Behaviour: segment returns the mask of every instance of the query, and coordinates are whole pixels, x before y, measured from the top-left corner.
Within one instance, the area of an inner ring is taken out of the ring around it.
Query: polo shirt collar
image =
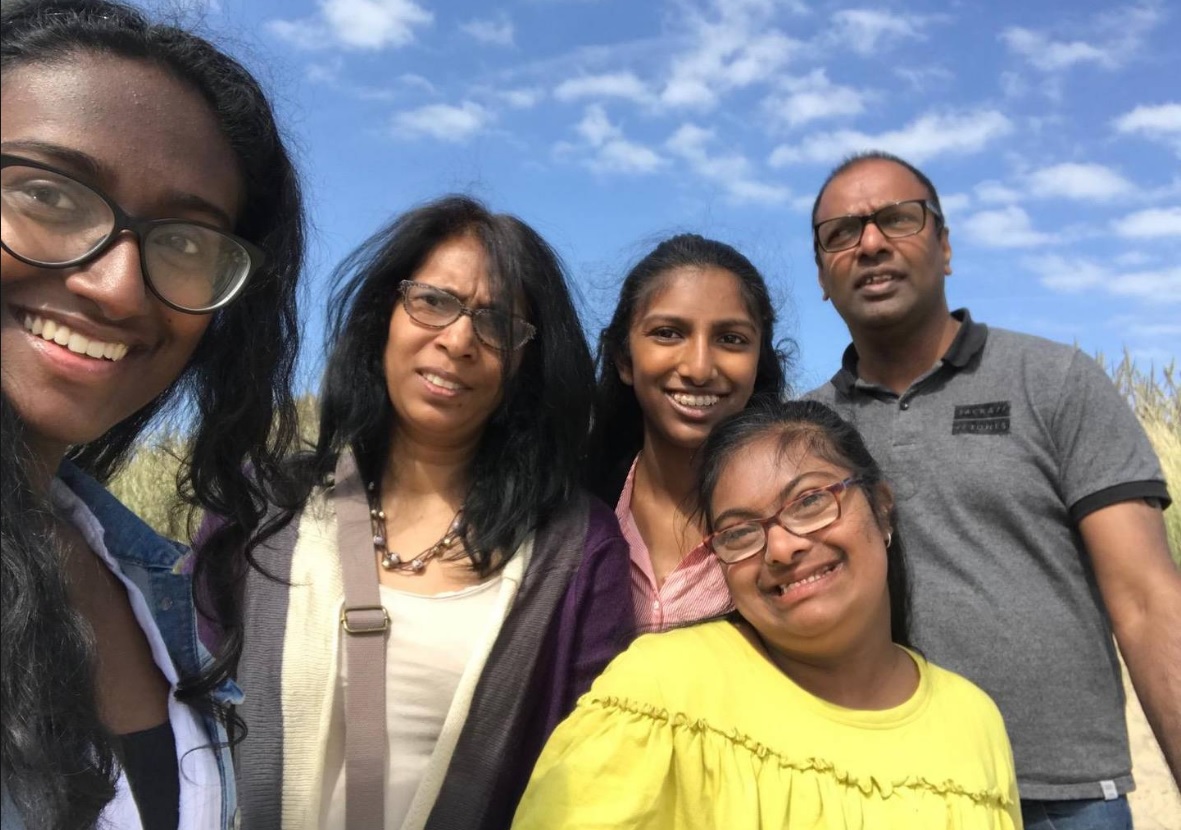
[[[951,312],[951,316],[960,321],[961,325],[955,337],[942,358],[941,364],[953,366],[956,370],[964,368],[973,357],[983,349],[987,338],[987,325],[973,321],[968,310],[963,308]],[[842,365],[831,381],[838,391],[847,395],[851,393],[858,380],[857,370],[858,356],[854,344],[850,343],[844,352],[842,358]]]

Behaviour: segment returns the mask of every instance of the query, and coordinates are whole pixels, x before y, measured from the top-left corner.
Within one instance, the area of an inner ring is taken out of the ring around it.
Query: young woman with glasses
[[[600,336],[598,352],[599,375],[590,461],[590,486],[595,493],[612,505],[630,546],[632,598],[640,631],[656,631],[715,615],[732,607],[723,576],[713,556],[700,544],[701,524],[692,514],[695,455],[714,425],[757,399],[780,400],[786,395],[785,354],[774,341],[775,312],[764,279],[751,262],[731,246],[690,233],[665,240],[636,264],[624,280],[614,315]]]
[[[531,228],[512,216],[491,213],[468,197],[449,197],[408,212],[371,238],[340,267],[342,284],[331,305],[331,341],[316,448],[294,463],[295,488],[276,506],[275,518],[286,527],[255,554],[266,575],[250,574],[246,594],[249,629],[239,675],[250,732],[240,750],[243,822],[251,828],[505,828],[544,739],[628,638],[632,625],[627,590],[627,549],[610,509],[579,490],[593,381],[591,360],[557,255]]]
[[[301,196],[296,177],[263,92],[246,69],[206,41],[178,28],[151,23],[132,8],[102,0],[4,2],[0,44],[4,80],[0,127],[0,314],[3,395],[13,410],[5,413],[5,464],[18,457],[8,438],[17,418],[28,453],[18,458],[35,503],[48,505],[53,543],[7,545],[4,550],[0,753],[3,827],[219,828],[233,826],[236,797],[229,748],[236,723],[228,708],[240,695],[228,678],[239,645],[236,551],[254,540],[279,461],[295,431],[289,382],[297,347],[294,301],[303,243]],[[155,534],[102,487],[129,458],[143,429],[184,406],[192,436],[181,470],[182,494],[192,506],[234,518],[233,532],[213,537],[200,558]],[[198,642],[192,581],[225,628],[216,661]],[[6,471],[5,527],[10,522]]]
[[[960,676],[931,665],[907,646],[907,579],[902,546],[894,528],[892,494],[855,428],[817,402],[757,403],[717,427],[704,444],[697,488],[709,535],[704,542],[721,564],[737,610],[726,618],[640,639],[612,663],[546,745],[520,806],[513,830],[594,828],[708,830],[737,827],[765,830],[807,827],[855,830],[870,828],[947,828],[951,830],[1011,830],[1022,826],[1011,752],[999,712],[989,697]]]

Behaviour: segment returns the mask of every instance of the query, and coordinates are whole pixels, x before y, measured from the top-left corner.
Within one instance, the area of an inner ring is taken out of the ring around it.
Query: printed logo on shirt
[[[1011,406],[1009,401],[993,402],[955,406],[952,427],[952,434],[1002,435],[1010,433],[1010,416]]]

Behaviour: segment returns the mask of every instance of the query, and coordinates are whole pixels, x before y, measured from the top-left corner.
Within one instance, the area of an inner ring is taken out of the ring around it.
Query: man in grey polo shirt
[[[923,173],[897,157],[870,152],[838,166],[820,190],[812,214],[820,287],[848,326],[852,339],[839,373],[809,396],[832,405],[859,428],[895,488],[900,526],[911,560],[914,640],[932,661],[971,678],[997,701],[1011,736],[1027,828],[1131,827],[1125,794],[1133,785],[1114,635],[1175,779],[1181,779],[1181,575],[1169,556],[1162,515],[1170,500],[1157,459],[1133,414],[1100,367],[1076,349],[974,322],[966,310],[949,313],[944,283],[951,270],[951,247],[935,188]]]

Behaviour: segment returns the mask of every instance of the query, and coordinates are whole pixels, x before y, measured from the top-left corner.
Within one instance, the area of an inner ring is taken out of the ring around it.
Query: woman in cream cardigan
[[[238,751],[244,828],[506,828],[543,740],[626,641],[631,629],[627,550],[610,509],[577,490],[593,382],[591,362],[559,260],[528,225],[464,197],[449,197],[411,211],[380,231],[345,262],[331,317],[333,342],[321,399],[320,433],[315,450],[295,464],[293,491],[279,497],[273,517],[286,527],[249,555],[260,568],[246,576],[246,636],[239,676],[249,734]]]

